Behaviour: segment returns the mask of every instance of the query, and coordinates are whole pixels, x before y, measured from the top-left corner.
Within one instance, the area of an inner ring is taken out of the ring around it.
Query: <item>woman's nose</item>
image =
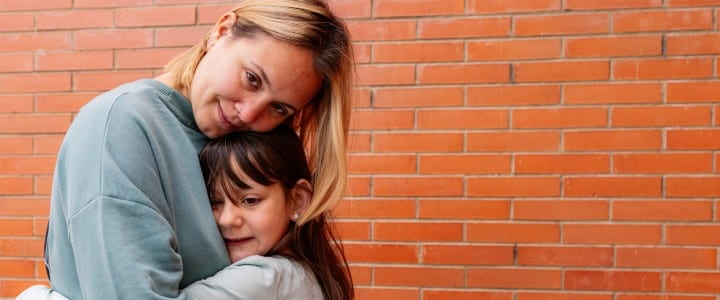
[[[239,102],[235,102],[234,106],[238,114],[240,121],[245,124],[251,124],[257,121],[263,113],[265,105],[261,104],[261,101],[255,101]]]

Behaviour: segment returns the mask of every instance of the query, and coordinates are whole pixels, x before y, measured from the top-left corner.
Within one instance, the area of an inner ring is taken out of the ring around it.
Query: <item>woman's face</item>
[[[199,128],[208,138],[215,138],[237,130],[269,131],[297,112],[315,96],[322,83],[321,75],[313,68],[313,56],[310,50],[276,39],[261,33],[248,37],[236,38],[231,36],[230,29],[218,33],[216,38],[212,38],[207,53],[198,65],[191,85],[189,98],[192,104],[194,117]]]
[[[275,183],[269,186],[262,185],[252,180],[236,167],[236,173],[241,180],[246,183],[249,187],[245,189],[238,188],[229,192],[233,195],[227,196],[219,185],[214,188],[210,195],[212,211],[216,222],[225,242],[228,253],[232,263],[252,255],[264,255],[275,246],[288,230],[292,208],[286,199],[285,188],[279,183]]]

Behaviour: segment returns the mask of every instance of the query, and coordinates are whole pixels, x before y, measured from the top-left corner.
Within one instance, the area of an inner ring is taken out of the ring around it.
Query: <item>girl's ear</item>
[[[296,217],[297,218],[301,217],[304,213],[307,208],[310,204],[312,198],[313,192],[313,188],[309,181],[300,178],[293,188],[291,193],[292,197],[292,211],[293,221],[297,221]]]

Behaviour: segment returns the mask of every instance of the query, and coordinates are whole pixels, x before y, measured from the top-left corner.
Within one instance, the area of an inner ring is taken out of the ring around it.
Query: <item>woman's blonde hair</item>
[[[331,209],[341,198],[346,186],[346,163],[345,158],[351,105],[353,74],[353,54],[349,33],[343,21],[332,13],[325,2],[321,0],[245,0],[231,11],[238,17],[232,29],[232,36],[237,37],[248,37],[258,33],[266,34],[280,40],[311,50],[313,54],[315,68],[322,76],[323,84],[315,97],[287,122],[298,130],[300,137],[308,151],[308,157],[314,180],[314,195],[310,205],[297,223],[301,224]],[[177,89],[188,96],[192,80],[199,62],[207,52],[211,29],[200,42],[175,58],[165,66],[165,71],[172,74]]]

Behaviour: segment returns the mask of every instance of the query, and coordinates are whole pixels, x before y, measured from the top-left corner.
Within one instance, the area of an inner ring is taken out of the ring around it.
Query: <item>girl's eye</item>
[[[260,81],[258,77],[252,73],[250,72],[245,72],[246,76],[247,79],[251,86],[255,88],[256,89],[260,87]]]
[[[211,198],[210,201],[211,208],[214,210],[220,208],[223,204],[224,203],[223,201],[219,199]]]
[[[280,116],[285,117],[289,115],[290,113],[287,108],[283,105],[278,103],[271,103],[271,109],[272,107],[274,113]]]
[[[260,203],[261,199],[259,198],[247,197],[249,198],[244,198],[242,202],[244,205],[253,206],[259,203]]]

